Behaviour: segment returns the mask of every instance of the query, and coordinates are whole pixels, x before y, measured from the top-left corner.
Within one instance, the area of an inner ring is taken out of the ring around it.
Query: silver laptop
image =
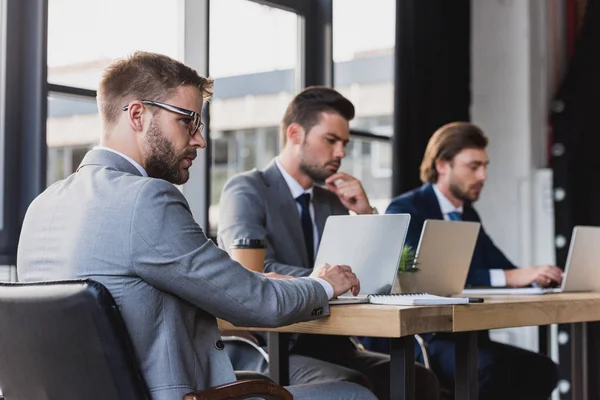
[[[417,261],[418,272],[413,272],[410,278],[414,280],[415,291],[442,296],[460,294],[464,288],[481,224],[476,222],[434,220],[426,220],[423,227],[419,243],[415,253]]]
[[[561,287],[557,288],[544,288],[536,287],[514,288],[475,288],[463,290],[463,294],[535,294],[590,291],[595,292],[600,291],[600,274],[598,274],[598,266],[600,263],[600,227],[580,226],[576,226],[573,231],[562,281]]]
[[[331,300],[329,304],[367,303],[369,294],[387,294],[391,293],[407,231],[410,221],[410,214],[386,214],[382,215],[357,215],[331,216],[327,219],[315,262],[315,266],[325,263],[349,265],[360,281],[361,289],[358,295],[354,296],[349,292]]]

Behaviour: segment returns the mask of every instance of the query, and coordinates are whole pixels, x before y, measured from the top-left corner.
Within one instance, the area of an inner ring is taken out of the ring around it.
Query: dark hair
[[[138,51],[123,59],[118,59],[105,69],[97,93],[97,100],[100,114],[105,125],[110,126],[116,122],[122,107],[132,100],[148,100],[163,101],[171,95],[173,90],[181,86],[193,86],[198,88],[206,100],[212,95],[213,83],[212,79],[200,76],[195,70],[174,59],[164,55],[147,52]]]
[[[294,98],[288,106],[283,117],[280,128],[281,147],[283,148],[286,142],[286,132],[288,127],[293,123],[300,124],[307,134],[315,125],[319,123],[321,112],[328,112],[336,113],[349,121],[353,119],[355,115],[355,110],[353,105],[350,101],[335,90],[331,88],[323,86],[312,86],[306,88],[297,95]]]
[[[478,149],[485,149],[488,143],[488,139],[480,128],[473,124],[468,122],[453,122],[440,127],[429,140],[420,168],[420,178],[423,183],[429,182],[433,183],[437,182],[439,176],[436,167],[436,161],[441,160],[452,161],[456,155],[465,149],[473,148]]]

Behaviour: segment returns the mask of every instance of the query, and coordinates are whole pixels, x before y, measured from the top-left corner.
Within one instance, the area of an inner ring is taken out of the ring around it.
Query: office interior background
[[[600,225],[598,186],[593,180],[598,164],[595,124],[599,66],[592,56],[598,43],[598,2],[579,0],[153,0],[0,0],[0,280],[16,280],[16,251],[20,224],[29,202],[48,185],[73,173],[87,151],[99,142],[101,128],[94,94],[104,66],[136,49],[165,53],[216,79],[214,97],[204,110],[208,148],[199,152],[188,183],[181,187],[198,222],[210,236],[216,235],[220,190],[227,179],[236,173],[265,166],[279,151],[279,122],[287,104],[302,87],[319,84],[332,86],[354,101],[358,117],[351,123],[352,139],[341,169],[361,180],[370,199],[383,212],[392,197],[419,185],[418,168],[427,140],[440,125],[455,120],[470,120],[482,127],[489,137],[489,178],[477,207],[488,233],[517,265],[548,263],[563,265],[573,225]],[[561,366],[560,398],[569,399],[569,331],[553,326],[548,339],[534,327],[493,332],[496,338],[532,349],[548,345]],[[588,376],[599,373],[597,340],[590,340]],[[597,379],[589,379],[590,394],[600,398]],[[594,324],[588,324],[590,339],[600,331]]]

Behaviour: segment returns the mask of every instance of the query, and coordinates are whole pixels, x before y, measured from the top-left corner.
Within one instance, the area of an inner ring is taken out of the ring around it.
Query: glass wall
[[[6,79],[5,74],[6,41],[6,29],[5,14],[6,0],[0,0],[0,104],[5,104],[5,94],[4,83]],[[4,223],[3,221],[4,199],[4,163],[0,161],[0,231],[2,231]],[[4,141],[5,129],[4,108],[3,105],[0,109],[0,155],[4,154]]]
[[[158,52],[181,60],[183,55],[183,0],[113,0],[91,1],[69,0],[48,0],[48,79],[50,83],[95,90],[100,79],[103,68],[116,58],[122,57],[135,50],[142,50]]]
[[[299,16],[294,13],[244,0],[210,0],[209,71],[215,82],[214,98],[211,103],[210,124],[211,170],[209,224],[211,234],[215,235],[218,222],[218,207],[221,191],[227,179],[237,173],[266,166],[276,155],[279,149],[279,124],[287,105],[299,90]]]
[[[208,65],[211,77],[215,78],[215,93],[210,105],[209,182],[210,197],[209,216],[210,234],[216,234],[219,197],[224,184],[232,175],[254,168],[263,168],[279,151],[279,125],[286,106],[300,89],[303,33],[303,17],[299,14],[247,0],[210,0]],[[95,91],[103,69],[113,60],[136,50],[156,51],[181,60],[191,56],[183,51],[193,47],[185,44],[186,3],[192,0],[111,0],[87,3],[76,0],[49,0],[48,79],[50,86],[47,127],[48,161],[48,184],[65,177],[76,169],[84,153],[100,141],[101,127],[95,103]],[[391,190],[391,146],[393,97],[394,0],[379,0],[367,7],[358,0],[333,0],[334,86],[356,105],[357,118],[351,123],[353,138],[341,169],[361,179],[372,202],[381,210],[388,206]],[[145,10],[143,18],[130,18],[141,9]],[[199,44],[197,52],[205,51],[205,45]]]
[[[48,98],[47,143],[48,147],[47,168],[47,185],[64,178],[76,170],[86,152],[100,142],[101,124],[96,105],[95,94],[103,69],[114,60],[126,56],[136,50],[151,51],[165,54],[177,59],[183,60],[183,22],[184,0],[109,0],[86,2],[75,0],[48,0],[48,79],[51,91]],[[132,17],[139,14],[143,10],[143,17]]]
[[[333,39],[334,87],[352,101],[356,109],[356,118],[351,122],[352,136],[347,158],[342,162],[342,170],[360,179],[372,203],[382,212],[387,208],[391,197],[392,158],[391,141],[393,130],[393,76],[395,36],[395,0],[379,0],[366,6],[363,0],[333,0]]]
[[[59,93],[51,93],[48,98],[47,143],[48,147],[47,168],[47,184],[50,185],[58,180],[63,179],[76,170],[86,152],[99,142],[101,131],[100,121],[96,105],[95,99],[90,97],[64,95]]]

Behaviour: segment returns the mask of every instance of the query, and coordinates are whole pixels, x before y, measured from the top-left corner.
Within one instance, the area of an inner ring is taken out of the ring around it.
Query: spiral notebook
[[[416,306],[437,305],[444,305],[467,304],[469,303],[469,298],[453,297],[446,297],[428,294],[426,293],[397,293],[399,294],[375,295],[368,296],[369,303],[373,304],[392,305]]]

